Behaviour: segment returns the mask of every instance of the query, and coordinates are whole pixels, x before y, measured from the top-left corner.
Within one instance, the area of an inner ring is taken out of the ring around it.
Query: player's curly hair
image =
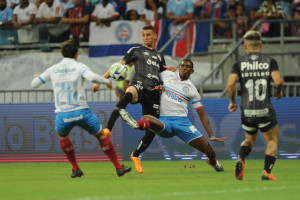
[[[78,51],[78,41],[73,39],[70,39],[62,43],[61,48],[61,52],[64,57],[71,58],[75,58],[76,54]]]

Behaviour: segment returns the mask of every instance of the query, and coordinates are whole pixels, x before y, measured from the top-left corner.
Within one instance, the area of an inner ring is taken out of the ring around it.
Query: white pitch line
[[[175,197],[204,194],[212,194],[233,193],[249,192],[258,191],[279,190],[283,190],[300,189],[300,186],[288,186],[282,185],[284,186],[276,187],[266,187],[252,188],[248,188],[229,190],[221,190],[209,191],[189,192],[176,192],[172,193],[152,194],[141,194],[121,195],[117,195],[98,197],[85,197],[73,199],[74,200],[106,200],[127,199],[150,199],[160,197]]]

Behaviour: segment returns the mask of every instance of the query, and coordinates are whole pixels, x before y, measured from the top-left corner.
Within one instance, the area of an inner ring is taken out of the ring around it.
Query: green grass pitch
[[[220,160],[225,170],[223,173],[216,173],[214,169],[207,165],[205,161],[143,161],[145,172],[139,175],[134,169],[123,177],[117,177],[115,170],[110,162],[83,162],[79,163],[84,175],[82,178],[70,179],[71,165],[68,163],[4,163],[0,164],[0,199],[3,200],[15,199],[20,200],[33,199],[50,200],[100,200],[166,200],[173,199],[192,200],[197,199],[212,200],[216,199],[221,200],[233,200],[237,199],[242,200],[276,200],[280,199],[285,200],[293,200],[299,199],[300,181],[300,160],[277,160],[272,172],[279,181],[262,181],[261,176],[262,168],[264,164],[263,160],[246,160],[245,176],[243,181],[236,181],[233,173],[235,161],[229,160]],[[129,162],[122,162],[125,164],[133,167],[133,163]]]

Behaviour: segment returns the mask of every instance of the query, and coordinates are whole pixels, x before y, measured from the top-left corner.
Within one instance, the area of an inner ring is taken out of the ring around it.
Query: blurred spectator
[[[134,10],[132,9],[136,10],[139,16],[142,14],[143,14],[145,7],[146,0],[120,0],[121,2],[125,2],[126,4],[126,12],[127,14],[129,10]]]
[[[169,0],[167,6],[167,12],[166,17],[172,21],[174,25],[184,22],[187,20],[189,20],[193,19],[194,9],[193,5],[192,0]]]
[[[299,6],[300,8],[300,0],[293,0],[291,8],[292,11],[296,11],[298,8]]]
[[[73,6],[73,8],[68,9],[64,16],[63,16],[61,21],[62,23],[69,24],[71,30],[71,34],[73,38],[78,40],[79,41],[88,41],[89,33],[89,21],[90,15],[89,11],[86,6],[82,4],[81,0],[72,0]]]
[[[45,0],[40,6],[37,13],[35,20],[34,18],[34,23],[37,24],[45,24],[45,26],[41,26],[40,28],[46,28],[47,32],[46,32],[49,37],[49,42],[52,43],[60,43],[69,39],[70,31],[69,32],[69,27],[65,24],[60,23],[60,21],[64,13],[63,5],[59,2],[61,1],[53,0]]]
[[[146,5],[144,10],[141,16],[142,19],[149,20],[156,20],[160,19],[160,18],[163,14],[163,7],[160,5],[160,1],[158,0],[146,0]]]
[[[203,8],[202,15],[204,18],[213,19],[224,19],[227,12],[227,4],[225,0],[209,0],[204,6]],[[223,23],[217,22],[218,23],[214,23],[214,37],[216,38],[220,38],[224,37],[224,32],[225,32]]]
[[[97,4],[91,16],[92,20],[92,21],[96,21],[96,25],[101,25],[110,26],[110,23],[113,21],[118,20],[119,16],[119,13],[116,11],[114,6],[112,5],[114,4],[109,3],[109,0],[103,0],[101,4]]]
[[[17,31],[18,37],[18,42],[22,44],[23,43],[35,43],[39,41],[39,35],[37,27],[32,25],[34,19],[37,12],[37,8],[35,4],[31,3],[30,4],[28,0],[20,0],[20,5],[16,6],[13,13],[13,17],[12,22],[14,26]]]
[[[265,19],[281,19],[286,17],[285,13],[282,7],[278,1],[274,0],[265,0],[261,5],[259,9],[256,14],[256,18]],[[275,37],[280,35],[280,25],[281,24],[272,22],[274,23],[265,22],[267,23],[262,23],[262,35],[266,37]]]
[[[255,23],[257,21],[256,16],[257,10],[255,9],[251,9],[249,15],[249,17],[248,26],[250,30]]]
[[[232,32],[232,22],[225,23],[223,22],[219,22],[218,24],[221,28],[225,30],[225,29],[227,30],[223,32],[227,35],[224,35],[225,37],[230,39],[231,38],[233,37]],[[228,11],[225,15],[225,18],[228,19],[234,20],[236,22],[237,17],[236,12],[236,7],[235,5],[231,5],[230,7],[229,5]]]
[[[203,8],[202,14],[204,18],[213,19],[221,19],[225,18],[225,14],[227,13],[227,4],[225,0],[211,0],[207,1]]]
[[[292,24],[291,30],[292,36],[300,36],[300,22],[295,22],[293,23]],[[300,7],[298,7],[298,9],[294,12],[293,17],[293,19],[297,19],[300,20]]]
[[[246,16],[249,16],[250,14],[250,10],[254,9],[258,10],[260,7],[260,6],[264,0],[243,0],[243,2],[242,2],[245,7],[246,11]]]
[[[279,1],[281,5],[284,10],[284,11],[286,14],[287,19],[292,19],[292,11],[291,9],[293,0],[281,0]]]
[[[135,21],[140,20],[140,16],[139,15],[135,9],[131,9],[133,10],[129,10],[126,14],[125,20]]]
[[[62,0],[62,4],[64,9],[64,13],[71,8],[73,8],[73,4],[72,0]]]
[[[240,38],[242,38],[246,32],[247,32],[249,28],[248,27],[248,18],[249,17],[245,16],[245,9],[243,4],[238,4],[236,7],[236,13],[237,19],[236,24],[238,36]]]
[[[207,1],[208,0],[192,0],[192,1],[194,8],[194,13],[195,19],[200,19],[201,17],[202,9],[204,5]]]
[[[125,2],[121,2],[121,0],[111,0],[111,1],[114,5],[116,10],[119,14],[119,18],[120,20],[124,20],[126,15],[126,4]]]
[[[9,39],[12,40],[14,29],[13,31],[12,23],[13,11],[9,6],[8,8],[6,0],[0,0],[0,45],[9,45],[10,43]]]

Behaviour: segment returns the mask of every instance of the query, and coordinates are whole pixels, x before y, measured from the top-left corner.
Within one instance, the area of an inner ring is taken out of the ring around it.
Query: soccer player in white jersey
[[[125,110],[120,111],[120,114],[123,120],[129,125],[136,123],[138,123],[140,128],[147,128],[162,137],[168,138],[170,137],[177,136],[185,142],[200,151],[206,154],[208,164],[210,165],[218,172],[224,171],[223,167],[216,159],[216,153],[212,147],[187,117],[188,113],[188,105],[190,101],[197,112],[204,127],[209,137],[210,141],[222,142],[226,141],[226,137],[216,138],[213,134],[207,115],[201,102],[201,98],[196,88],[189,79],[190,75],[194,72],[193,67],[193,62],[189,59],[183,59],[179,68],[179,72],[165,71],[160,73],[161,80],[163,81],[164,92],[162,92],[161,99],[160,116],[159,120],[151,115],[144,115],[142,120],[135,122]]]
[[[84,129],[89,133],[95,136],[99,142],[103,151],[108,157],[116,168],[117,174],[118,176],[122,176],[126,173],[131,171],[131,168],[120,164],[118,160],[117,155],[110,139],[110,131],[107,129],[103,129],[97,117],[92,113],[87,104],[83,85],[84,79],[96,83],[101,83],[106,84],[110,89],[112,85],[111,81],[105,79],[91,71],[87,66],[81,63],[77,62],[78,52],[77,42],[74,40],[68,40],[62,43],[61,50],[63,56],[63,60],[49,68],[45,72],[40,75],[35,75],[33,80],[31,86],[35,88],[51,80],[55,97],[55,113],[56,111],[55,127],[60,139],[60,145],[66,156],[73,167],[71,176],[72,178],[81,177],[83,174],[76,160],[74,148],[68,135],[71,130],[74,126],[78,126]]]

